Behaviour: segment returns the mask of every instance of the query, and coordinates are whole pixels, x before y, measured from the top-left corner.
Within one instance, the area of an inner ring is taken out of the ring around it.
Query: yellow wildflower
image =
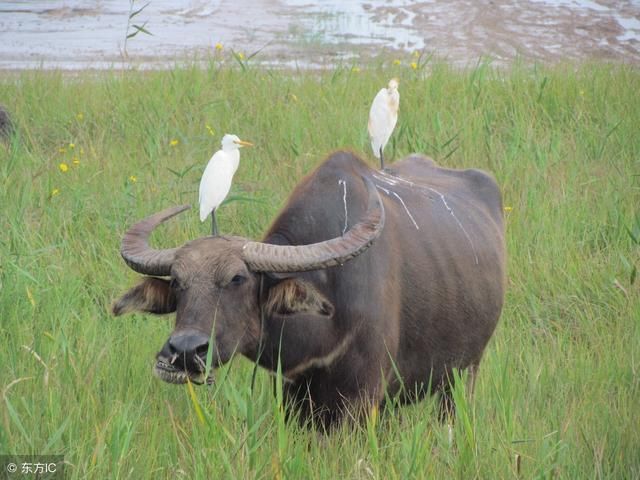
[[[80,163],[80,161],[78,157],[76,156],[74,156],[72,160],[72,163],[76,166],[78,166]]]
[[[410,65],[412,69],[416,70],[418,68],[418,64],[415,62],[411,62],[411,64]]]
[[[75,144],[73,143],[69,143],[68,147],[70,148],[68,149],[73,149],[75,148]]]
[[[291,93],[290,92],[290,97],[294,102],[298,102],[298,98],[295,94]]]
[[[243,60],[245,59],[245,55],[241,52],[238,52],[237,56],[239,60]]]
[[[504,209],[505,212],[509,212],[513,210],[513,207],[509,206],[505,206]]]
[[[362,70],[359,67],[355,66],[353,67],[352,68],[352,72],[357,73],[358,73]]]
[[[397,59],[393,60],[393,65],[397,65],[396,66],[401,64],[401,60]]]
[[[129,177],[129,181],[132,183],[136,183],[137,181],[137,177],[134,175],[132,175]]]
[[[69,168],[67,164],[63,162],[59,164],[59,170],[64,173],[65,172],[67,172]]]
[[[58,188],[54,188],[51,193],[51,197],[54,197],[60,194],[60,190]]]
[[[170,142],[170,146],[173,147],[177,146],[179,143],[180,142],[176,139],[172,139]]]
[[[207,124],[206,127],[207,131],[208,129],[209,134],[213,136],[215,135],[215,131],[211,126]]]
[[[222,51],[223,47],[222,43],[218,42],[215,45],[216,52],[217,51]]]
[[[67,150],[63,147],[60,147],[58,150],[59,153],[65,153],[66,151]]]
[[[413,52],[413,56],[416,58],[418,58],[420,55],[420,51],[417,50]]]
[[[83,113],[77,113],[76,117],[79,121],[83,120],[84,116]]]

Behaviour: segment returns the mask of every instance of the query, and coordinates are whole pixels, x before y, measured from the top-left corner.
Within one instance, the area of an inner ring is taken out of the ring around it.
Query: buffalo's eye
[[[181,284],[180,284],[176,278],[171,278],[170,282],[169,283],[170,288],[174,290],[182,290]]]
[[[232,279],[230,283],[230,284],[235,286],[240,285],[246,281],[247,279],[245,276],[241,275],[235,275]]]

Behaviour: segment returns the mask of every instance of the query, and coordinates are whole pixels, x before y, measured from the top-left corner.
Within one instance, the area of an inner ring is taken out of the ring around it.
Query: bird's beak
[[[238,141],[234,141],[234,143],[240,146],[254,146],[251,142],[240,140],[236,140]]]

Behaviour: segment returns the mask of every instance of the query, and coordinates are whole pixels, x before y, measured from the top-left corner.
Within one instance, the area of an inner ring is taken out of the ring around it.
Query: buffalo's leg
[[[441,421],[452,422],[455,417],[456,409],[453,393],[453,388],[455,388],[454,380],[447,375],[447,380],[439,387],[440,401],[440,408],[439,417]],[[479,364],[475,363],[467,368],[468,375],[466,385],[466,396],[469,402],[471,401],[473,397]]]
[[[453,423],[453,419],[455,418],[455,403],[452,392],[450,386],[440,388],[439,396],[440,394],[439,414],[439,418],[441,422]]]
[[[379,152],[380,154],[380,158],[381,170],[384,170],[384,164],[383,149],[381,146]]]

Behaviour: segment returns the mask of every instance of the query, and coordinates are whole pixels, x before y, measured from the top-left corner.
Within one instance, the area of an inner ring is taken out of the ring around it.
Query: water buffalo
[[[6,109],[0,104],[0,140],[8,140],[13,132],[14,129],[11,117]]]
[[[373,170],[353,153],[340,151],[333,154],[299,184],[261,243],[235,236],[209,236],[191,241],[181,247],[161,250],[148,246],[149,233],[161,223],[189,206],[167,209],[133,225],[123,237],[121,253],[130,268],[147,276],[113,305],[115,316],[134,310],[159,314],[177,313],[174,331],[157,356],[155,374],[170,383],[205,382],[205,357],[211,348],[214,367],[229,361],[236,352],[274,372],[280,360],[288,405],[296,405],[303,419],[314,418],[328,426],[343,417],[345,407],[379,405],[387,394],[408,402],[449,385],[449,375],[454,368],[475,370],[501,313],[505,284],[505,249],[501,193],[493,178],[482,171],[442,169],[425,156],[413,155],[382,171]]]

